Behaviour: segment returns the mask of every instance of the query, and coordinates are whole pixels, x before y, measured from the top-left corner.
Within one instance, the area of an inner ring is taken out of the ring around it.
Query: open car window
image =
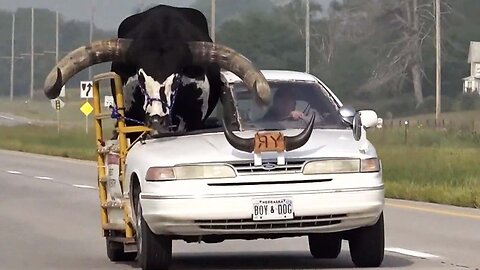
[[[273,81],[269,82],[272,92],[273,100],[268,108],[261,108],[256,104],[252,100],[251,94],[243,83],[238,83],[233,86],[233,92],[236,105],[241,124],[242,130],[272,130],[295,129],[301,129],[305,127],[314,113],[316,117],[315,128],[334,129],[345,129],[349,127],[340,117],[338,105],[324,88],[319,84],[315,82],[295,81]],[[301,115],[301,117],[291,117],[292,114]]]

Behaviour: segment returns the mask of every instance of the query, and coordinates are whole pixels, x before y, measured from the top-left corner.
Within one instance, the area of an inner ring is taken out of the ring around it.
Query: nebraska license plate
[[[257,199],[253,200],[253,221],[276,220],[285,220],[294,218],[294,212],[293,207],[292,200],[287,198],[283,198],[279,199]]]

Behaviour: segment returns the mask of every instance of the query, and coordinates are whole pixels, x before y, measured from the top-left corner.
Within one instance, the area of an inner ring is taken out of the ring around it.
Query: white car
[[[355,265],[375,267],[382,263],[384,252],[384,225],[383,221],[384,189],[380,162],[374,147],[366,138],[365,129],[377,126],[377,114],[369,110],[357,112],[343,105],[330,89],[318,79],[309,74],[289,71],[265,71],[263,73],[269,82],[274,100],[270,108],[258,108],[252,100],[249,93],[239,78],[228,72],[223,74],[230,86],[234,97],[235,111],[232,118],[235,136],[245,138],[256,137],[254,151],[239,150],[232,146],[215,118],[211,118],[212,128],[185,135],[148,140],[134,145],[128,153],[125,178],[130,182],[130,194],[135,219],[139,258],[143,267],[148,270],[151,266],[167,268],[172,256],[172,240],[213,243],[231,239],[270,239],[298,236],[308,236],[310,251],[315,258],[336,258],[340,252],[342,239],[348,240],[352,259]],[[315,114],[313,134],[305,134],[307,142],[289,151],[288,147],[277,149],[270,137],[283,136],[278,143],[282,144],[290,136],[298,134],[306,126]],[[290,106],[279,98],[289,92],[289,100],[295,100],[293,112],[278,113]]]

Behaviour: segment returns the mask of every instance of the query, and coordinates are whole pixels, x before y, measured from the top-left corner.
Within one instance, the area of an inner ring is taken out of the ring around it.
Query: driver
[[[281,121],[289,119],[298,120],[302,119],[304,117],[304,113],[295,110],[296,104],[295,95],[293,91],[289,88],[283,87],[285,88],[279,88],[276,92],[273,99],[273,103],[268,112],[264,115],[263,120],[276,121]]]

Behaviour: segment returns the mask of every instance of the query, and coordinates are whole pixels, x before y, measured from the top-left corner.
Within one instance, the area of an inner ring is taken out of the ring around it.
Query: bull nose
[[[150,117],[149,121],[149,126],[152,130],[151,134],[154,135],[158,135],[161,133],[168,133],[169,131],[169,121],[168,117],[161,117],[157,115]]]

